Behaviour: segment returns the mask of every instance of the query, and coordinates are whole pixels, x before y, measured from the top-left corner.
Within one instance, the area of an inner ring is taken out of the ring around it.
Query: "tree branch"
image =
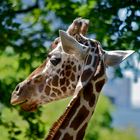
[[[35,4],[32,6],[28,7],[28,8],[15,11],[15,14],[22,14],[32,11],[34,9],[39,8],[39,0],[36,0]]]

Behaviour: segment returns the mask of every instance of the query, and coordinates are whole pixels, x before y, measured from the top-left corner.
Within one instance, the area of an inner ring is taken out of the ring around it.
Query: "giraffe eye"
[[[61,58],[51,58],[50,61],[55,67],[61,60]]]

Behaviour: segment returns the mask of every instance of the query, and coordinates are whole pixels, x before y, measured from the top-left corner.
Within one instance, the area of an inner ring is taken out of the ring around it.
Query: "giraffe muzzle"
[[[20,106],[24,111],[33,112],[37,109],[38,105],[36,101],[33,101],[31,102],[26,99],[24,100],[20,100],[17,96],[15,99],[15,95],[13,96],[12,96],[11,100],[11,104],[14,105],[20,105]]]
[[[24,103],[28,101],[26,100],[19,100],[16,98],[11,98],[10,104],[11,103],[13,105],[19,105]]]

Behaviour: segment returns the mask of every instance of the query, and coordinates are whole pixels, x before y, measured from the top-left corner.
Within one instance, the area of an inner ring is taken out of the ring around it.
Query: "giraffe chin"
[[[20,106],[24,111],[31,112],[35,112],[37,110],[38,104],[35,103],[35,102],[28,104],[30,103],[26,102],[20,105]]]

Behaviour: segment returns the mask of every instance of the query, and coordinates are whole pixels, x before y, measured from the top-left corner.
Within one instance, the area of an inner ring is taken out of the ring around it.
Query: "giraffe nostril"
[[[15,91],[18,91],[20,87],[18,84],[15,89]]]

